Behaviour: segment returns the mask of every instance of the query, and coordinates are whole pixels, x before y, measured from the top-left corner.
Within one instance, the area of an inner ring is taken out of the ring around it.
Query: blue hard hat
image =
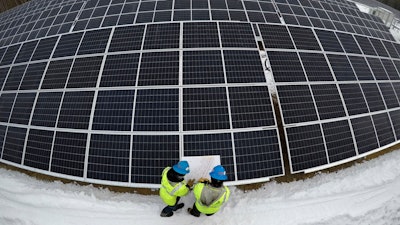
[[[226,172],[223,166],[219,165],[217,167],[216,165],[210,173],[211,178],[215,178],[213,179],[224,181],[228,179],[227,174],[226,176]]]
[[[184,160],[185,161],[180,161],[176,164],[173,167],[174,171],[180,174],[185,175],[190,172],[189,166],[188,162]]]

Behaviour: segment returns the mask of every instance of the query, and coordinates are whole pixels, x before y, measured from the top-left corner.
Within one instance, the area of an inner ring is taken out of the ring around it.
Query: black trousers
[[[195,204],[193,204],[193,206],[190,212],[191,215],[198,217],[202,214],[201,213],[197,208]],[[214,214],[205,214],[208,216],[212,216]]]

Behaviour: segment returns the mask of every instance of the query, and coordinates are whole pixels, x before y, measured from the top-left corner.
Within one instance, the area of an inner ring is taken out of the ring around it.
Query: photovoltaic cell
[[[111,55],[107,56],[105,64],[101,78],[100,86],[103,87],[126,86],[135,86],[136,82],[137,72],[137,68],[139,63],[139,59],[140,53],[134,53],[132,54]]]
[[[26,133],[26,128],[10,127],[8,127],[7,133],[5,141],[3,150],[2,159],[19,164],[21,164],[24,145],[25,141]]]
[[[344,52],[344,51],[341,45],[334,32],[328,31],[319,30],[315,30],[315,31],[322,46],[325,51],[338,52]]]
[[[392,122],[393,128],[395,132],[396,140],[400,140],[400,110],[397,110],[389,112],[390,118]]]
[[[376,83],[362,83],[361,86],[365,97],[367,101],[368,106],[370,110],[370,112],[382,110],[385,110],[385,105],[377,85]]]
[[[352,68],[347,56],[343,55],[327,55],[329,61],[337,81],[353,81],[357,80],[357,79]]]
[[[274,51],[272,52],[268,51],[267,54],[269,58],[272,69],[273,75],[276,82],[297,82],[306,81],[305,75],[297,53],[293,52],[280,52]]]
[[[3,57],[0,63],[0,66],[7,65],[9,65],[13,63],[14,59],[16,56],[21,45],[20,44],[16,44],[18,45],[15,45],[8,47],[6,52],[5,52]]]
[[[69,175],[80,177],[83,177],[84,169],[85,154],[86,150],[87,134],[85,133],[56,132],[52,156],[51,161],[51,171],[54,172]]]
[[[174,51],[172,52],[156,52],[142,53],[141,65],[139,73],[138,84],[140,86],[163,85],[178,85],[179,79],[179,52]]]
[[[294,45],[287,29],[285,26],[271,25],[259,24],[259,28],[266,48],[279,48],[290,49],[294,49]]]
[[[386,73],[388,76],[390,80],[398,80],[400,79],[399,74],[396,69],[394,64],[393,63],[390,59],[385,59],[381,58],[382,65],[384,66]]]
[[[315,53],[305,53],[301,52],[300,55],[301,60],[308,78],[308,81],[332,81],[334,80],[328,64],[327,63],[325,56],[323,54]]]
[[[358,79],[359,80],[374,80],[374,77],[367,62],[364,57],[352,56],[348,56],[348,58]]]
[[[162,89],[158,90],[152,89],[144,89],[142,90],[138,90],[137,94],[135,110],[134,130],[141,131],[179,131],[179,89]]]
[[[257,48],[256,44],[255,39],[251,25],[247,23],[220,23],[219,26],[221,34],[221,38],[222,46],[225,47],[250,48]]]
[[[370,66],[371,70],[372,70],[376,80],[388,80],[388,77],[384,67],[379,58],[367,58],[367,60]]]
[[[55,45],[58,39],[58,37],[53,37],[49,38],[41,39],[38,44],[35,51],[32,56],[31,61],[47,59],[49,59],[53,51]]]
[[[350,34],[343,33],[339,32],[336,32],[336,34],[340,41],[343,47],[346,52],[347,53],[362,54],[361,50],[360,50],[356,41],[352,35]]]
[[[183,47],[186,48],[195,48],[214,47],[218,47],[220,46],[218,33],[217,24],[215,23],[207,23],[199,22],[197,23],[184,23],[183,26]]]
[[[313,99],[311,95],[311,91],[307,85],[289,85],[285,86],[277,86],[277,89],[280,102],[285,124],[297,123],[318,120],[318,119]]]
[[[349,115],[354,115],[358,114],[367,113],[369,112],[367,106],[366,101],[359,85],[360,84],[340,84],[340,89],[344,99],[346,107],[348,111]]]
[[[396,48],[394,43],[383,40],[381,40],[389,54],[391,58],[398,58],[400,57],[398,51],[397,53]]]
[[[133,135],[132,152],[132,159],[131,182],[140,183],[155,183],[159,182],[161,173],[165,167],[174,165],[179,159],[179,136],[175,135]]]
[[[336,162],[342,160],[352,157],[356,155],[355,146],[353,140],[352,134],[350,128],[348,120],[341,120],[343,121],[338,121],[327,123],[322,124],[326,145],[330,163]]]
[[[67,60],[51,61],[50,62],[47,71],[42,83],[41,89],[51,89],[64,88],[70,71],[73,60],[74,59],[65,59]]]
[[[292,171],[296,172],[315,167],[323,165],[328,163],[327,158],[324,142],[319,124],[311,125],[296,127],[286,128],[286,133],[287,135],[289,152]]]
[[[230,129],[227,104],[226,89],[222,87],[218,87],[214,88],[185,88],[183,91],[183,125],[185,131],[194,130],[205,130],[226,129]]]
[[[25,42],[22,46],[16,58],[14,63],[17,63],[28,62],[32,56],[32,54],[35,49],[38,42],[36,39],[35,41]]]
[[[16,100],[14,104],[10,120],[11,123],[23,124],[28,125],[32,109],[33,104],[36,96],[36,93],[18,93]]]
[[[183,85],[196,84],[208,84],[225,83],[224,73],[222,63],[222,58],[221,51],[208,51],[183,51]]]
[[[224,56],[226,72],[227,80],[228,83],[248,83],[261,82],[265,82],[265,75],[263,69],[258,51],[231,50],[227,50],[223,52]]]
[[[60,39],[52,57],[55,58],[69,56],[73,56],[75,55],[82,38],[83,34],[83,32],[78,32],[80,33],[77,33],[62,35]]]
[[[377,54],[374,49],[374,48],[368,38],[366,37],[356,35],[354,36],[363,52],[366,55],[377,55]]]
[[[103,29],[99,30],[87,31],[84,36],[81,43],[77,54],[80,55],[87,54],[104,53],[106,48],[107,43],[110,35],[111,29]]]
[[[318,50],[320,51],[321,49],[314,34],[312,30],[308,28],[293,27],[289,27],[289,30],[297,49],[312,50]]]
[[[19,88],[19,90],[37,90],[39,87],[45,69],[47,65],[47,61],[43,63],[29,64],[28,68],[27,68],[21,84]]]
[[[43,92],[39,94],[35,107],[31,123],[31,125],[50,127],[55,127],[56,122],[61,100],[63,93],[61,92]]]
[[[146,31],[146,35],[143,49],[158,49],[175,48],[179,48],[180,24],[178,23],[172,23],[168,24],[154,24],[148,25]]]
[[[66,92],[64,96],[63,102],[61,108],[57,127],[65,128],[84,129],[88,129],[89,121],[92,106],[94,91],[83,91],[81,92]]]
[[[362,117],[351,119],[351,122],[355,137],[358,150],[358,153],[361,154],[375,149],[379,147],[378,145],[377,138],[373,124],[370,116],[366,116]]]
[[[96,56],[98,57],[81,58],[77,58],[74,63],[68,80],[67,87],[68,88],[80,88],[95,87],[97,83],[97,80],[99,76],[99,73],[101,65],[103,58],[102,56]]]
[[[218,134],[211,134],[189,135],[184,135],[184,156],[193,156],[216,155],[220,155],[221,159],[221,165],[224,166],[228,180],[235,180],[233,155],[231,135],[230,133],[222,133]]]
[[[0,147],[1,145],[0,151],[0,155],[2,155],[4,140],[5,140],[5,136],[7,128],[7,126],[0,125]]]
[[[3,91],[12,90],[18,90],[22,79],[26,69],[27,65],[19,65],[21,66],[16,66],[12,67],[6,80],[3,89]]]
[[[116,28],[113,34],[113,35],[109,49],[109,52],[126,51],[136,50],[140,50],[142,45],[143,37],[145,26],[128,26],[126,27],[120,27]]]
[[[132,113],[135,90],[112,90],[110,91],[100,91],[98,94],[95,112],[93,122],[93,130],[108,130],[131,131]]]
[[[229,87],[229,95],[232,118],[233,129],[234,128],[261,127],[262,126],[271,126],[275,125],[274,115],[272,109],[271,101],[269,96],[268,87],[264,86],[251,86],[247,87]]]
[[[384,100],[387,108],[388,109],[399,107],[399,101],[393,88],[391,83],[378,83],[378,85],[382,94]]]
[[[334,84],[326,84],[324,85],[311,85],[311,87],[317,107],[318,112],[320,119],[328,119],[346,116],[341,98],[336,85]]]
[[[8,67],[4,67],[6,68],[0,68],[0,89],[1,91],[4,82],[8,74],[10,68]]]
[[[389,116],[386,112],[384,113],[372,115],[373,122],[377,133],[379,144],[380,148],[381,147],[394,142],[395,138],[392,127],[389,117]]]
[[[380,40],[372,38],[369,39],[372,45],[373,45],[376,52],[379,56],[388,57],[389,55],[386,50],[384,46]]]
[[[129,163],[130,145],[130,141],[131,137],[128,135],[114,135],[96,134],[92,134],[89,152],[88,166],[87,177],[97,179],[114,181],[127,182],[129,178]]]
[[[14,93],[3,93],[0,97],[0,122],[3,122],[8,123],[11,112],[16,94]]]
[[[49,170],[50,157],[52,145],[53,141],[54,131],[48,131],[42,130],[30,129],[26,148],[25,153],[24,161],[24,165],[35,168],[45,170]]]

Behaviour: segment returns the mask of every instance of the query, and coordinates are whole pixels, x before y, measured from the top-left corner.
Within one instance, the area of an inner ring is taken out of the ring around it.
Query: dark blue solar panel
[[[213,50],[215,51],[183,51],[183,84],[187,85],[190,84],[208,84],[225,83],[224,73],[223,68],[221,51]]]
[[[179,89],[158,89],[160,90],[152,89],[144,89],[142,90],[138,90],[137,93],[135,109],[134,130],[141,131],[179,131]]]
[[[47,61],[43,63],[29,64],[29,65],[26,71],[21,84],[19,88],[21,90],[37,90],[39,87],[45,69],[47,65]]]
[[[139,86],[160,85],[178,85],[179,79],[179,52],[174,51],[172,52],[151,52],[142,54],[141,62],[139,74],[138,83]]]
[[[3,122],[8,123],[11,112],[12,106],[13,108],[14,101],[16,94],[14,93],[3,93],[0,97],[0,122]]]
[[[64,96],[63,102],[61,108],[57,126],[60,127],[65,128],[84,129],[88,129],[90,115],[92,107],[93,98],[94,92],[92,91],[86,91],[84,92],[66,92]]]
[[[250,86],[248,87],[229,87],[229,95],[232,118],[233,129],[234,128],[261,127],[262,126],[271,126],[275,125],[274,115],[271,102],[268,91],[268,87],[264,86]]]
[[[179,48],[180,24],[176,23],[172,23],[170,24],[152,24],[147,26],[145,40],[143,48],[146,49],[156,49],[175,48]]]
[[[247,18],[245,12],[243,11],[237,11],[229,10],[229,13],[231,21],[242,21],[247,22]]]
[[[6,52],[5,52],[3,57],[0,63],[0,66],[12,64],[16,56],[21,45],[20,44],[16,44],[18,45],[15,45],[8,47]]]
[[[348,59],[345,55],[327,55],[333,71],[337,81],[353,81],[357,80],[357,79],[352,68],[350,63]]]
[[[53,141],[54,131],[50,131],[40,130],[31,129],[29,132],[27,144],[25,152],[24,165],[35,168],[45,170],[49,170],[50,157],[51,153],[52,145]]]
[[[131,182],[140,183],[157,183],[160,181],[160,177],[161,173],[165,167],[170,166],[176,163],[179,159],[179,136],[175,135],[137,135],[133,136],[132,151],[132,161]]]
[[[112,135],[96,134],[92,134],[91,137],[88,161],[88,166],[87,177],[96,179],[113,181],[128,182],[129,176],[129,165],[130,143],[131,136],[127,135]]]
[[[52,57],[54,58],[61,57],[69,56],[73,56],[75,55],[82,38],[83,34],[83,32],[79,32],[79,33],[68,34],[61,36],[61,37],[56,48]]]
[[[26,128],[10,127],[8,127],[7,133],[5,141],[3,150],[2,159],[19,164],[21,164],[26,134]]]
[[[135,90],[112,90],[110,91],[100,91],[98,94],[94,116],[92,130],[108,130],[129,131],[131,130],[132,116],[133,105]]]
[[[216,155],[220,155],[221,159],[221,164],[226,170],[226,175],[228,176],[228,180],[235,180],[234,165],[231,135],[230,133],[223,133],[219,134],[210,134],[188,135],[184,135],[184,156],[197,156]]]
[[[391,121],[392,121],[393,128],[395,132],[396,140],[400,140],[400,110],[397,110],[389,112]]]
[[[68,77],[73,60],[71,59],[66,59],[68,60],[52,61],[51,61],[46,72],[41,88],[44,89],[51,89],[64,88]]]
[[[259,24],[259,28],[266,48],[279,48],[294,49],[294,45],[287,29],[285,26],[271,25]]]
[[[48,59],[49,59],[53,51],[55,45],[58,39],[58,37],[50,37],[52,38],[41,39],[38,44],[34,53],[31,59],[31,61],[37,60]]]
[[[51,161],[51,171],[54,172],[69,175],[80,177],[83,177],[84,170],[85,156],[87,141],[87,133],[74,133],[60,132],[56,132],[52,156]]]
[[[227,104],[226,89],[221,87],[214,88],[187,88],[183,90],[183,125],[185,131],[192,130],[203,130],[226,129],[230,128]]]
[[[24,43],[21,48],[16,58],[14,63],[18,63],[27,62],[31,59],[33,51],[34,51],[38,42],[36,39],[35,41],[27,42]]]
[[[384,67],[380,59],[378,58],[367,58],[367,60],[370,66],[371,70],[372,70],[376,80],[388,80],[388,77]]]
[[[311,87],[317,107],[318,112],[320,119],[328,119],[346,116],[344,108],[341,97],[335,84],[326,84],[324,85],[311,85]]]
[[[381,40],[389,54],[391,58],[398,58],[400,57],[398,52],[396,50],[396,44],[392,42],[384,41],[386,40]]]
[[[133,54],[113,55],[108,55],[106,61],[101,78],[100,86],[103,87],[126,86],[135,86],[136,82],[137,73],[137,69],[139,61],[139,56],[138,52]]]
[[[36,96],[36,93],[18,93],[16,100],[14,104],[10,120],[11,123],[23,124],[28,125],[32,109],[33,104]]]
[[[346,53],[349,53],[362,54],[361,50],[359,48],[357,43],[354,38],[351,34],[342,33],[340,32],[336,32],[336,34],[340,41]]]
[[[140,50],[142,45],[143,37],[144,30],[145,26],[129,26],[127,27],[120,27],[115,29],[111,42],[109,50],[109,52],[124,51],[136,50]]]
[[[314,124],[316,125],[311,125],[296,127],[287,128],[286,131],[288,141],[288,145],[292,170],[294,172],[300,171],[314,167],[320,166],[328,163],[327,158],[327,154],[325,149],[324,142],[322,135],[321,129],[319,124]]]
[[[377,54],[374,49],[374,48],[368,38],[366,37],[356,35],[353,37],[355,37],[360,47],[365,55],[377,55]]]
[[[327,63],[325,56],[323,54],[315,53],[300,53],[300,57],[309,81],[332,81],[334,80],[328,64]]]
[[[314,50],[321,50],[321,49],[315,36],[312,30],[308,28],[293,27],[289,27],[289,30],[293,39],[297,49]]]
[[[8,90],[18,90],[19,87],[27,66],[28,65],[22,65],[20,66],[16,66],[12,67],[5,82],[3,89],[3,91]]]
[[[393,88],[391,83],[378,83],[379,87],[386,105],[387,109],[395,108],[400,106],[399,104],[399,100],[397,99],[396,94]]]
[[[0,90],[2,89],[3,83],[5,80],[8,74],[10,68],[8,67],[4,67],[6,68],[0,68]]]
[[[103,58],[102,56],[96,56],[98,57],[80,58],[76,59],[73,65],[68,81],[67,88],[80,88],[95,87],[97,83],[98,78],[101,65]]]
[[[319,30],[315,30],[316,33],[324,50],[326,51],[337,52],[344,52],[344,51],[339,41],[334,32],[328,31]]]
[[[249,179],[273,176],[283,174],[282,161],[280,151],[278,136],[276,130],[261,130],[263,131],[258,131],[234,133],[236,163],[238,180]]]
[[[348,56],[348,58],[358,79],[359,80],[374,80],[374,77],[366,60],[364,57],[352,56]]]
[[[341,93],[342,93],[349,115],[354,115],[358,114],[367,113],[369,112],[367,106],[366,101],[359,85],[360,84],[340,84]]]
[[[306,81],[305,75],[297,53],[293,52],[267,52],[270,62],[272,69],[273,75],[276,82],[289,82]]]
[[[313,99],[309,87],[305,85],[289,85],[287,86],[277,86],[277,89],[285,124],[313,121],[318,119]]]
[[[153,21],[156,22],[171,21],[172,11],[156,11],[154,16]]]
[[[361,154],[375,149],[379,147],[378,145],[377,138],[373,124],[370,116],[364,116],[366,117],[362,117],[351,119],[351,122],[355,137],[358,150],[358,153]]]
[[[227,80],[228,83],[246,83],[265,82],[265,76],[258,51],[231,50],[227,50],[223,52],[225,61],[225,65]]]
[[[341,120],[343,121],[338,121],[327,123],[322,124],[324,136],[330,163],[338,161],[352,157],[356,155],[355,146],[353,141],[353,137],[351,132],[348,120]]]
[[[192,48],[213,47],[218,47],[220,46],[218,33],[217,24],[215,23],[203,23],[199,22],[201,23],[184,23],[183,26],[183,44],[184,48]]]
[[[373,122],[377,133],[379,144],[380,148],[381,147],[394,142],[395,141],[395,137],[393,131],[390,119],[389,120],[389,116],[386,112],[384,113],[372,115]]]
[[[390,80],[400,80],[399,73],[396,69],[394,64],[393,63],[390,59],[387,59],[381,58],[382,65],[383,65],[388,76]]]
[[[77,54],[79,55],[88,54],[101,53],[105,52],[106,46],[110,35],[111,29],[101,29],[103,30],[99,30],[87,31],[85,34],[83,38]]]
[[[251,48],[257,48],[256,44],[255,39],[251,25],[248,23],[220,23],[219,26],[220,29],[222,46],[225,47]]]
[[[361,86],[365,97],[367,101],[368,106],[370,110],[370,112],[382,110],[385,110],[385,105],[377,85],[376,83],[362,83]]]
[[[55,127],[56,122],[60,104],[63,93],[61,92],[52,93],[50,92],[44,92],[39,94],[35,107],[31,123],[31,125],[42,126],[51,127]]]
[[[370,41],[372,45],[373,45],[375,50],[379,56],[388,57],[389,55],[381,41],[377,39],[371,38],[370,37]]]

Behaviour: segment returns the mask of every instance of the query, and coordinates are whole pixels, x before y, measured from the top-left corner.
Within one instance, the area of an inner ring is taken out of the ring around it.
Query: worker
[[[167,167],[162,171],[161,187],[159,191],[160,196],[163,201],[167,205],[162,211],[160,215],[162,217],[169,217],[173,215],[173,211],[175,211],[183,207],[184,203],[178,203],[181,197],[187,195],[189,191],[193,185],[195,179],[189,180],[187,183],[184,179],[184,176],[190,172],[189,165],[187,161],[180,161],[172,167]]]
[[[214,167],[212,171],[210,172],[211,182],[207,179],[200,179],[198,183],[194,187],[193,192],[196,200],[192,208],[188,208],[188,212],[192,215],[198,217],[203,213],[204,215],[210,216],[218,212],[223,204],[226,203],[229,198],[230,194],[230,190],[222,183],[228,179],[225,170],[223,166],[219,165]]]

